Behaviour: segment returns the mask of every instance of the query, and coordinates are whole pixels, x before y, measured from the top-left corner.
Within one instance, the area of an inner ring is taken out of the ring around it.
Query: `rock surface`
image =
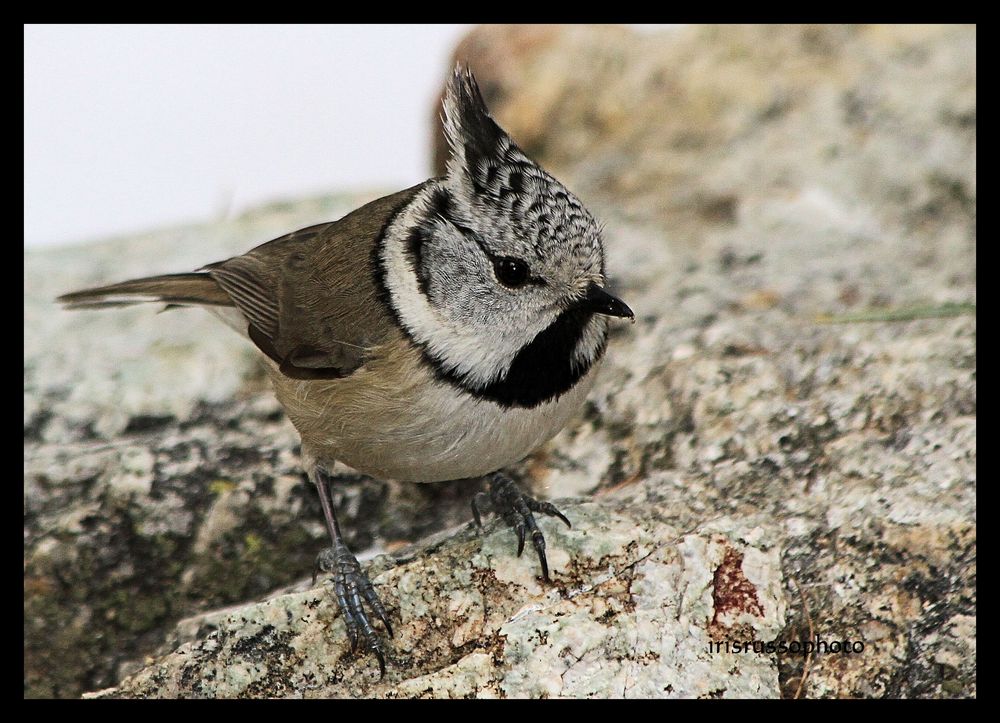
[[[620,499],[569,507],[577,528],[569,533],[547,525],[552,561],[558,568],[552,587],[541,583],[531,561],[514,557],[510,530],[497,530],[480,539],[470,528],[411,554],[400,564],[374,578],[374,583],[400,602],[392,616],[395,633],[387,676],[381,681],[373,659],[352,657],[331,591],[317,588],[283,594],[258,604],[200,618],[178,628],[197,631],[193,639],[180,635],[170,641],[180,646],[103,696],[469,697],[653,696],[776,697],[779,680],[771,659],[753,655],[734,666],[730,656],[712,653],[707,643],[718,600],[733,601],[722,624],[758,639],[772,639],[783,626],[784,601],[777,550],[768,540],[768,530],[749,521],[718,520],[687,534],[664,523],[665,510]],[[735,578],[722,577],[716,572],[729,564]]]
[[[976,358],[975,354],[976,30],[969,27],[691,27],[644,35],[620,27],[480,27],[460,46],[503,126],[605,220],[609,270],[639,321],[617,327],[601,377],[583,416],[521,466],[538,491],[562,501],[574,529],[544,523],[556,585],[540,586],[533,557],[515,558],[511,532],[493,527],[482,537],[466,525],[474,483],[408,486],[344,476],[339,488],[351,544],[374,557],[372,577],[393,611],[392,665],[383,682],[372,659],[347,656],[341,620],[323,586],[304,583],[324,536],[318,504],[297,467],[297,440],[240,339],[197,311],[154,315],[151,308],[68,315],[50,302],[57,293],[100,281],[196,267],[309,223],[336,217],[365,199],[355,196],[267,210],[236,220],[81,248],[25,253],[25,696],[69,696],[114,685],[105,696],[853,696],[964,697],[976,695]],[[709,652],[709,641],[809,639],[861,642],[863,652],[810,655]]]

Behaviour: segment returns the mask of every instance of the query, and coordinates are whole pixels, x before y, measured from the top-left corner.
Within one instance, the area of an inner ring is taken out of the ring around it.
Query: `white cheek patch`
[[[521,323],[498,323],[487,333],[471,322],[463,324],[440,313],[420,289],[417,275],[407,250],[408,231],[425,218],[429,199],[436,189],[435,184],[429,184],[392,223],[386,231],[379,254],[383,272],[383,281],[395,312],[406,333],[416,342],[424,346],[427,352],[473,387],[483,387],[503,377],[521,348],[543,330],[548,322],[540,320],[537,328],[527,328]]]

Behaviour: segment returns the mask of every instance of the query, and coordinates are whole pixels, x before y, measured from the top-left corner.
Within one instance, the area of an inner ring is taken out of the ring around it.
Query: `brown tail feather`
[[[232,300],[207,273],[184,273],[142,278],[70,293],[58,297],[57,301],[63,303],[67,309],[102,308],[148,302],[163,302],[173,305],[200,305],[233,306]]]

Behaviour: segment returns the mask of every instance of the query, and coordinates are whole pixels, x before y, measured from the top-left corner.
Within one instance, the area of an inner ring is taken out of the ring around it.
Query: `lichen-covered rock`
[[[328,592],[303,582],[324,539],[319,508],[297,466],[297,441],[241,341],[204,314],[144,309],[68,314],[50,302],[60,292],[113,278],[191,268],[357,205],[359,197],[84,248],[25,253],[25,694],[66,696],[116,685],[100,695],[600,696],[974,696],[976,692],[976,393],[975,246],[976,30],[969,27],[690,27],[645,34],[618,27],[480,27],[461,46],[497,116],[519,142],[579,194],[606,226],[609,270],[638,323],[616,326],[604,367],[582,417],[521,465],[539,492],[565,501],[574,529],[544,523],[556,585],[539,585],[536,559],[514,557],[512,533],[496,527],[483,536],[466,527],[475,482],[404,486],[344,475],[338,488],[352,545],[374,559],[373,576],[399,627],[384,682],[371,659],[347,656],[342,624]],[[859,653],[709,653],[709,642],[805,640],[861,642]]]
[[[783,628],[785,604],[778,552],[771,539],[775,529],[771,521],[717,519],[697,530],[682,532],[669,525],[670,510],[609,499],[566,507],[575,524],[573,531],[546,524],[555,584],[541,584],[535,561],[514,556],[511,531],[499,528],[481,538],[469,526],[441,544],[413,551],[402,563],[373,578],[394,608],[389,672],[381,681],[372,657],[351,657],[344,627],[330,592],[319,587],[285,594],[186,626],[198,634],[103,696],[128,697],[262,696],[329,697],[459,697],[654,696],[755,697],[778,695],[777,667],[771,657],[752,655],[739,659],[710,650],[709,640],[738,630],[745,639],[771,640]],[[732,561],[735,580],[721,580],[718,570]],[[723,612],[721,600],[737,601]]]

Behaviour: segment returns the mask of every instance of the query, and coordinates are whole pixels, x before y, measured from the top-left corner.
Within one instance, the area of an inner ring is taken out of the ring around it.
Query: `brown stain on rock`
[[[709,633],[714,640],[742,638],[752,640],[752,629],[744,624],[736,624],[741,613],[746,613],[763,618],[764,612],[756,587],[751,583],[742,570],[743,553],[732,547],[727,545],[723,560],[716,569],[713,578],[713,605],[714,613],[708,627]]]

